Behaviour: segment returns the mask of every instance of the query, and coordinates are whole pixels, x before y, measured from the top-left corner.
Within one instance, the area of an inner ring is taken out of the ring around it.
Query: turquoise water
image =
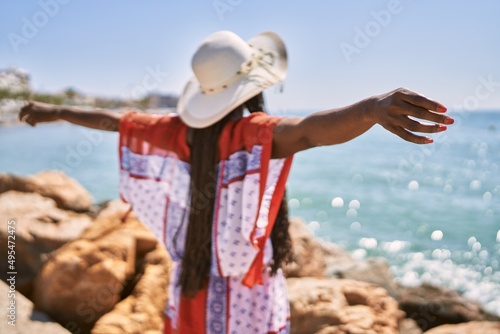
[[[450,287],[481,303],[489,310],[500,315],[500,113],[495,112],[454,113],[457,122],[444,133],[434,135],[435,144],[422,146],[407,143],[377,127],[351,142],[337,146],[317,148],[296,155],[288,185],[288,197],[292,215],[302,217],[318,237],[338,243],[353,253],[355,257],[383,256],[387,258],[396,277],[402,284],[415,285],[423,281]],[[34,127],[20,126],[0,128],[0,171],[21,174],[30,174],[45,169],[61,169],[78,180],[100,201],[117,197],[118,168],[117,157],[117,134],[99,132],[61,123]]]

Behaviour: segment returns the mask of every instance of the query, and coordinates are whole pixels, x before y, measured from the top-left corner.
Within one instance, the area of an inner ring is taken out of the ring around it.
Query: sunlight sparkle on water
[[[356,183],[360,183],[363,182],[363,176],[360,174],[355,174],[354,176],[353,174],[352,181]]]
[[[443,232],[440,230],[436,230],[432,232],[431,237],[432,240],[437,241],[442,240],[443,236]]]
[[[314,232],[318,230],[320,227],[320,223],[317,221],[312,221],[308,223],[307,226],[308,227],[310,231]]]
[[[361,238],[359,241],[359,246],[368,249],[373,249],[377,247],[378,243],[376,239],[374,238]]]
[[[481,187],[481,182],[478,180],[474,180],[472,181],[471,181],[470,185],[470,189],[473,190],[479,190]]]
[[[354,259],[362,259],[366,257],[367,253],[368,252],[364,249],[357,249],[353,251],[352,254],[351,254]]]
[[[397,279],[398,282],[405,286],[415,287],[421,284],[418,273],[417,273],[414,271],[408,271],[404,273],[403,277]]]
[[[351,208],[352,209],[348,209],[346,213],[346,217],[350,218],[354,218],[357,217],[357,211],[355,209]]]
[[[384,242],[382,248],[386,251],[391,253],[395,253],[400,252],[408,245],[408,242],[399,240],[395,240],[391,242]]]
[[[475,242],[472,246],[472,250],[477,252],[481,250],[481,246],[482,247],[480,242]]]
[[[332,207],[337,208],[343,207],[344,203],[344,200],[340,197],[335,197],[332,201],[331,203]]]
[[[355,200],[351,200],[349,204],[349,208],[357,210],[360,208],[360,202],[358,200],[354,199]]]
[[[419,189],[419,183],[417,181],[413,180],[414,181],[409,182],[408,187],[409,190],[411,191],[415,191]]]
[[[353,222],[350,226],[350,230],[352,231],[356,231],[361,229],[361,225],[360,223],[356,221],[357,222]]]
[[[452,193],[453,191],[453,187],[449,184],[448,184],[444,186],[443,191],[446,193]]]
[[[434,249],[432,253],[432,256],[433,258],[442,260],[449,259],[451,255],[451,253],[449,250],[445,249]]]
[[[300,207],[300,201],[298,199],[294,198],[293,198],[288,201],[288,206],[292,209],[296,209]]]
[[[476,162],[473,160],[468,160],[466,163],[466,167],[469,169],[474,169],[476,166]]]
[[[471,248],[473,244],[476,243],[477,239],[473,236],[472,236],[468,239],[467,243]]]

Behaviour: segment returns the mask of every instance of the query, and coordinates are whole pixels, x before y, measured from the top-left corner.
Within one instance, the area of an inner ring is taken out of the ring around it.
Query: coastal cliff
[[[49,171],[26,177],[0,173],[0,216],[2,221],[16,221],[15,261],[17,275],[14,286],[20,299],[22,294],[34,303],[24,300],[18,304],[16,330],[21,333],[46,325],[49,332],[59,323],[58,332],[105,334],[112,333],[162,333],[163,314],[168,296],[168,285],[171,263],[168,254],[147,229],[131,214],[123,218],[129,207],[118,199],[101,205],[94,204],[90,195],[81,185],[60,172]],[[464,298],[454,291],[435,286],[404,287],[396,284],[386,261],[381,258],[358,260],[334,244],[321,241],[313,237],[302,221],[292,218],[290,230],[293,242],[294,260],[284,268],[289,290],[292,333],[374,333],[438,334],[443,333],[500,333],[500,322],[498,318],[483,311],[480,305]],[[0,228],[0,251],[6,255],[9,231],[5,223]],[[5,288],[12,288],[12,281],[8,281],[6,262],[0,262],[0,274]]]

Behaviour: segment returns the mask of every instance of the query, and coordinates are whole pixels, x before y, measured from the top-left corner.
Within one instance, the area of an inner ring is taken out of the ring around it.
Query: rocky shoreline
[[[95,205],[89,193],[78,183],[59,172],[49,171],[26,177],[0,173],[0,219],[4,222],[14,220],[16,224],[16,274],[15,287],[17,292],[16,328],[3,321],[0,325],[0,333],[26,333],[31,332],[108,334],[113,333],[162,333],[163,313],[167,298],[170,263],[168,254],[147,229],[132,215],[122,218],[129,207],[117,199],[102,205]],[[500,319],[484,311],[480,305],[461,296],[457,292],[441,287],[426,286],[408,287],[397,285],[384,258],[357,260],[338,246],[315,239],[300,220],[291,219],[291,232],[294,248],[294,261],[285,268],[290,299],[292,333],[345,333],[462,334],[500,334]],[[0,291],[6,294],[11,286],[7,281],[7,262],[1,261],[0,266]],[[5,223],[0,226],[0,253],[7,254],[8,228]],[[6,298],[1,297],[0,307],[4,310],[8,307]]]

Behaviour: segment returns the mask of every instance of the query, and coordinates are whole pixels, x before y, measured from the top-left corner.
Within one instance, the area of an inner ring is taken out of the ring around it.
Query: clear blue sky
[[[289,72],[283,95],[270,90],[268,97],[271,109],[283,111],[295,109],[322,109],[347,105],[365,97],[405,86],[441,101],[450,108],[465,102],[471,108],[500,110],[500,1],[431,0],[369,1],[209,0],[171,1],[85,0],[43,0],[39,1],[3,1],[0,8],[0,68],[15,66],[27,69],[32,75],[33,89],[55,92],[72,86],[86,93],[108,96],[128,96],[155,67],[167,75],[161,76],[156,89],[162,92],[179,94],[191,74],[190,59],[199,42],[210,33],[223,29],[232,30],[247,39],[262,31],[272,30],[283,36],[289,51]],[[36,30],[28,28],[32,23]]]

